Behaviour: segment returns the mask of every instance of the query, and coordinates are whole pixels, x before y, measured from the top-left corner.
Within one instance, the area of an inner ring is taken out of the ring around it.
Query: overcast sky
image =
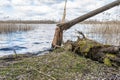
[[[64,0],[0,0],[0,20],[5,20],[12,19],[19,20],[17,19],[30,20],[46,19],[55,20],[60,20],[62,16],[63,12],[64,4]],[[68,0],[67,5],[67,15],[66,19],[70,20],[71,19],[75,18],[90,11],[102,6],[111,2],[116,1],[114,0]],[[114,18],[115,20],[117,16],[117,19],[120,14],[120,7],[115,7],[115,8],[108,10],[108,11],[94,17],[91,19],[112,19]]]

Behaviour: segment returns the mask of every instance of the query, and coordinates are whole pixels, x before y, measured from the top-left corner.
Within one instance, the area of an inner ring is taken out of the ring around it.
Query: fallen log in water
[[[106,45],[100,43],[93,40],[92,40],[85,38],[78,38],[78,40],[74,42],[72,41],[67,41],[64,46],[64,49],[73,51],[74,52],[81,56],[83,56],[87,58],[89,58],[93,60],[101,62],[109,66],[120,66],[120,46]]]

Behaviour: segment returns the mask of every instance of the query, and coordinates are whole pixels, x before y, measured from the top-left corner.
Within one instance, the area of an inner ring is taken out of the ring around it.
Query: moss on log
[[[78,40],[74,42],[72,41],[67,41],[64,45],[65,50],[70,50],[76,53],[81,56],[83,56],[87,58],[91,58],[93,60],[98,61],[105,64],[109,66],[120,66],[120,55],[119,57],[120,53],[120,46],[106,45],[100,43],[93,40],[92,40],[85,38],[80,39],[80,37]]]

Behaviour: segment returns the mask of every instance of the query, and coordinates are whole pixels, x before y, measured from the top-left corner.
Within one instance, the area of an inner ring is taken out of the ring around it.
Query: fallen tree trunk
[[[87,58],[89,58],[93,60],[101,62],[109,66],[120,66],[120,55],[119,57],[120,53],[120,46],[106,45],[104,45],[100,43],[93,40],[92,40],[85,38],[79,38],[78,40],[74,42],[70,41],[67,41],[64,46],[65,51],[66,50],[70,50],[76,53],[81,56],[83,56]]]

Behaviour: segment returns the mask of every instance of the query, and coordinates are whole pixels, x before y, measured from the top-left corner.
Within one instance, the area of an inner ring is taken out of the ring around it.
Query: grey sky
[[[0,18],[1,20],[16,19],[14,20],[19,19],[27,20],[44,19],[57,20],[61,19],[63,11],[64,5],[64,0],[0,0]],[[116,1],[114,0],[68,0],[67,7],[67,19],[72,19],[77,17],[88,12],[97,8],[104,5],[109,3],[113,1]],[[103,18],[104,17],[104,19],[109,19],[107,18],[112,19],[113,19],[120,14],[119,9],[120,9],[119,7],[115,7],[115,8],[109,10],[94,17],[92,18],[95,19],[103,19]],[[102,17],[100,17],[100,16],[104,16]]]

